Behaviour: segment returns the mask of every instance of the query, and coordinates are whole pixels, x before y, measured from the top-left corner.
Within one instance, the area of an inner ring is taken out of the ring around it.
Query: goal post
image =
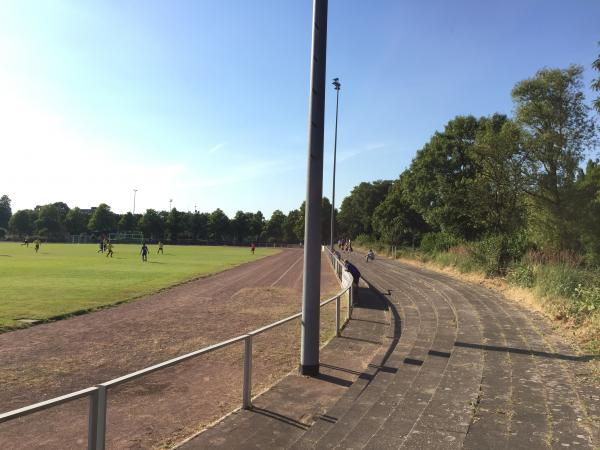
[[[137,243],[141,244],[144,240],[143,233],[138,231],[134,232],[129,231],[125,232],[109,233],[109,240],[112,242],[133,243]]]

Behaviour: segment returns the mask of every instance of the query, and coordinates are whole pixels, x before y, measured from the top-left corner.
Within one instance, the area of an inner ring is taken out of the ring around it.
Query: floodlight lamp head
[[[334,86],[335,90],[340,90],[341,84],[339,81],[339,78],[334,78],[332,83]]]

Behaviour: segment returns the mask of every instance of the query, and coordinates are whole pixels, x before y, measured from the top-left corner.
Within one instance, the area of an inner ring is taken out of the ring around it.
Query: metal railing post
[[[349,297],[348,314],[348,318],[351,319],[352,315],[353,302],[354,292],[354,286],[352,283],[350,286],[349,293]]]
[[[97,432],[98,410],[98,391],[94,391],[90,396],[89,401],[88,432],[88,439],[87,450],[96,450]]]
[[[97,406],[95,416],[96,425],[94,433],[95,434],[96,442],[95,450],[105,450],[106,430],[107,396],[107,387],[99,384],[96,395],[96,399],[94,402]]]
[[[336,336],[340,337],[340,298],[339,294],[336,298],[336,313],[335,317],[336,325]]]
[[[252,336],[250,335],[245,338],[244,342],[245,346],[244,357],[243,385],[243,409],[247,410],[252,408],[251,398],[252,384]]]

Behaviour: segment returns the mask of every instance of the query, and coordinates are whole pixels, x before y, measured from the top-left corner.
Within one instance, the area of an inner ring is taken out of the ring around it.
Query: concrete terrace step
[[[306,385],[287,386],[285,381],[257,400],[258,410],[240,412],[234,418],[200,435],[189,448],[402,449],[499,449],[600,448],[600,389],[596,383],[581,383],[577,377],[589,372],[584,358],[576,355],[543,319],[481,286],[465,283],[445,275],[394,261],[378,259],[367,264],[356,254],[349,258],[358,266],[374,292],[362,289],[364,306],[377,304],[376,298],[384,299],[389,309],[389,323],[385,323],[369,308],[358,308],[343,337],[332,341],[327,347],[337,358],[335,364],[324,358],[323,371],[330,376],[348,375],[350,382],[326,408],[312,408],[301,417],[301,409],[308,410],[304,398],[315,393],[303,394],[311,380],[298,376]],[[354,347],[348,350],[347,344],[371,346],[373,359],[360,370],[350,364]],[[293,410],[296,399],[301,399],[297,411]],[[271,405],[261,406],[262,397]],[[284,405],[276,411],[274,405]]]
[[[318,378],[302,377],[293,372],[268,391],[253,400],[254,409],[249,411],[239,410],[178,448],[187,449],[221,448],[226,449],[269,448],[284,448],[290,445],[308,429],[316,421],[327,420],[327,411],[344,392],[351,388],[355,390],[370,378],[369,372],[375,369],[369,365],[380,350],[389,330],[388,308],[384,300],[366,288],[361,288],[359,306],[354,308],[352,320],[345,326],[341,337],[332,339],[321,352],[321,374]]]

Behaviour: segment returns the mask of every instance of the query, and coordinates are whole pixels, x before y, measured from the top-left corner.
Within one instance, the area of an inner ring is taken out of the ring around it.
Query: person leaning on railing
[[[344,265],[347,271],[352,275],[353,279],[353,302],[355,305],[358,301],[358,286],[361,274],[357,267],[353,265],[347,258],[344,262]]]

